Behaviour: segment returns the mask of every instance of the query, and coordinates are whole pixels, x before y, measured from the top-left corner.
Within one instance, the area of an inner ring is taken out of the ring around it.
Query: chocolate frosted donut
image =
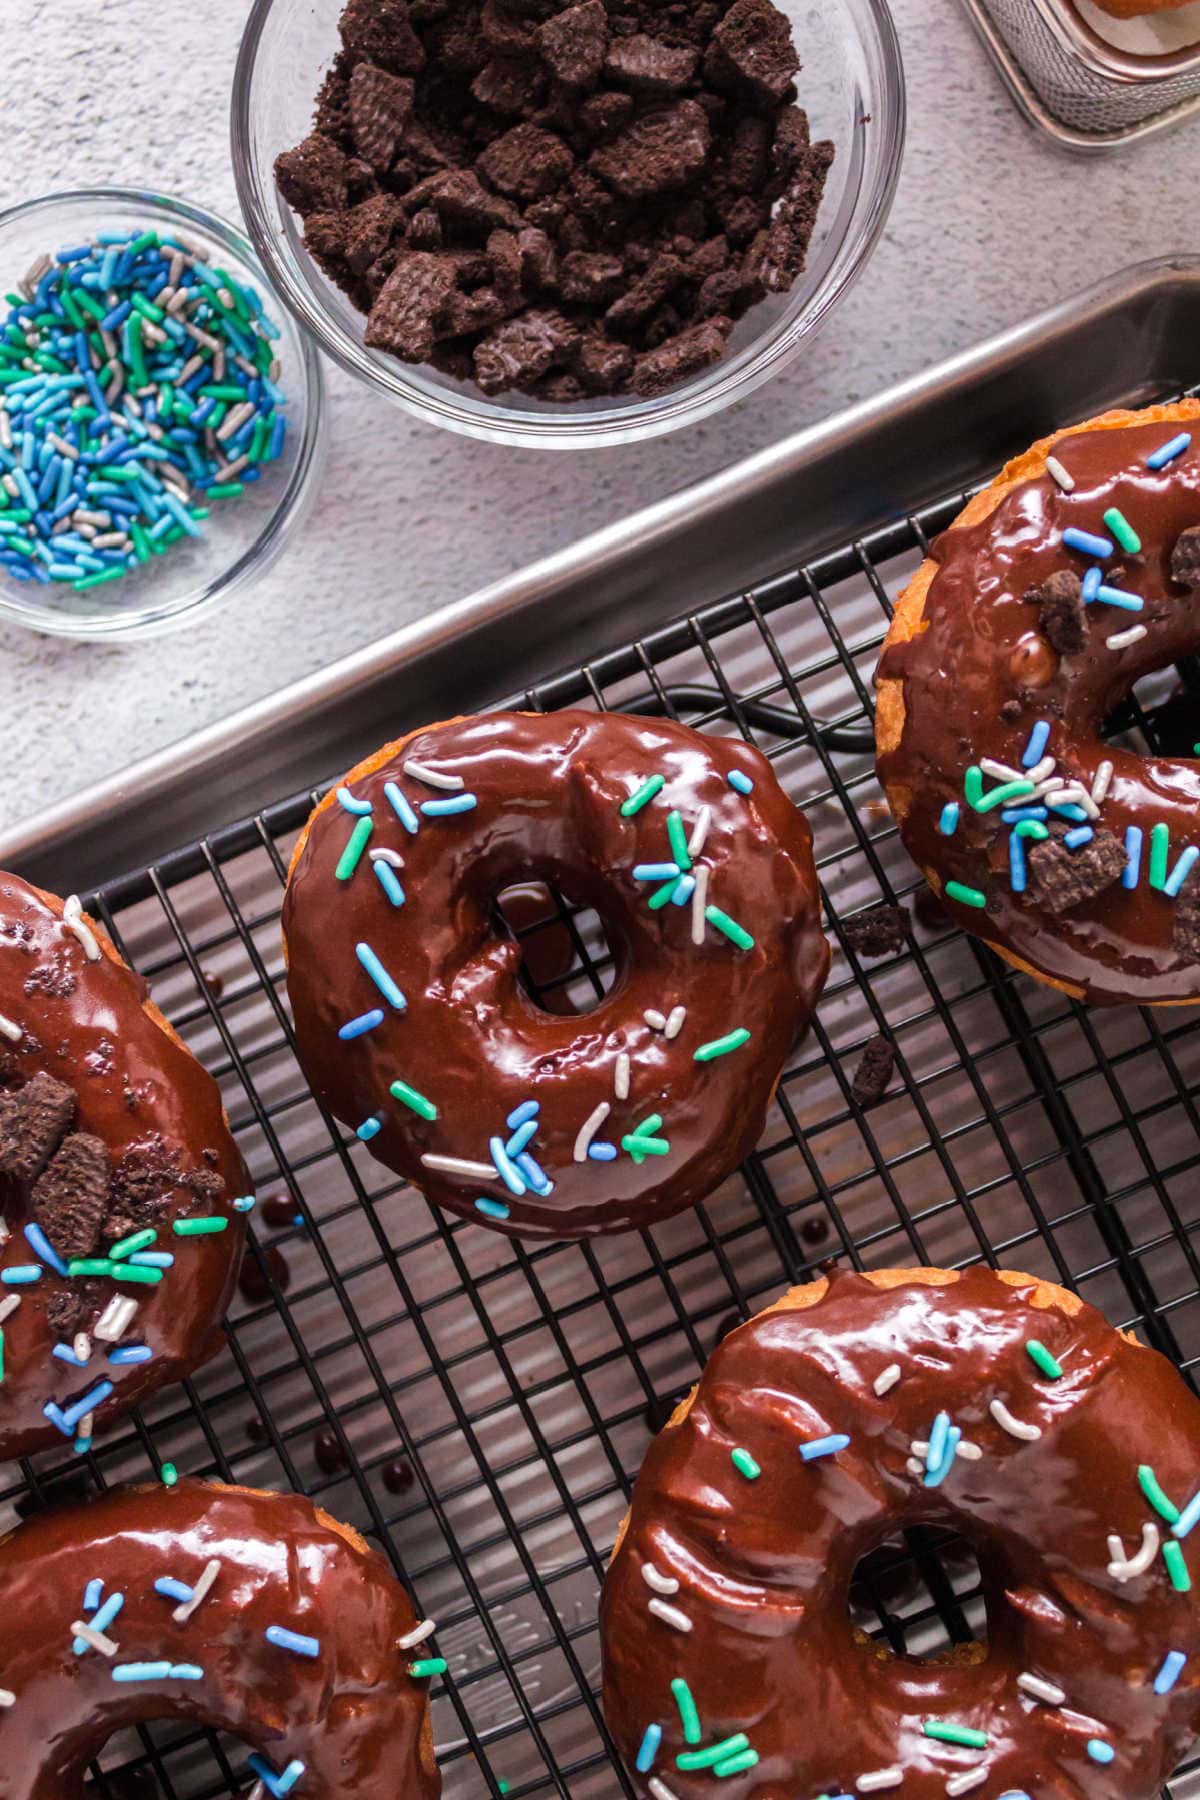
[[[426,1677],[445,1666],[424,1648],[433,1626],[419,1626],[407,1597],[383,1560],[354,1532],[298,1497],[185,1480],[176,1486],[115,1489],[87,1505],[42,1514],[0,1541],[0,1591],[5,1596],[4,1647],[0,1662],[0,1754],[5,1800],[82,1800],[87,1765],[114,1732],[145,1721],[168,1718],[227,1731],[252,1746],[251,1768],[271,1795],[313,1800],[435,1800],[441,1787],[433,1755]]]
[[[1103,743],[1102,722],[1141,678],[1196,653],[1200,642],[1200,401],[1190,400],[1137,413],[1116,412],[1040,441],[975,498],[936,543],[899,603],[879,667],[877,739],[879,773],[906,847],[958,919],[1016,965],[1089,1002],[1171,1003],[1200,999],[1200,762]]]
[[[0,1323],[4,1374],[0,1384],[0,1458],[21,1456],[63,1438],[84,1447],[92,1434],[161,1386],[181,1379],[220,1349],[220,1320],[231,1295],[243,1246],[246,1172],[229,1132],[218,1089],[149,1000],[145,982],[124,964],[102,928],[77,908],[0,872]]]
[[[1200,1567],[1191,1531],[1200,1516],[1200,1406],[1167,1360],[1117,1331],[1076,1296],[1025,1275],[973,1267],[960,1275],[932,1269],[837,1275],[797,1289],[722,1341],[693,1393],[649,1449],[604,1587],[601,1616],[606,1718],[643,1794],[689,1800],[720,1793],[724,1800],[892,1792],[907,1800],[976,1794],[983,1800],[1148,1800],[1194,1741],[1200,1722],[1200,1624],[1188,1566]],[[853,1630],[846,1610],[856,1564],[899,1530],[921,1523],[956,1529],[976,1548],[986,1596],[989,1642],[937,1663],[895,1658]]]
[[[449,1210],[523,1236],[567,1237],[650,1224],[702,1199],[755,1144],[789,1047],[807,1022],[828,970],[807,821],[785,796],[764,756],[738,740],[707,737],[674,723],[571,711],[468,717],[414,733],[362,763],[317,808],[296,848],[283,911],[288,980],[301,1061],[318,1097],[384,1161]],[[520,946],[494,929],[492,905],[505,888],[544,879],[601,917],[617,965],[613,989],[585,1016],[555,1017],[533,1003],[520,986]]]

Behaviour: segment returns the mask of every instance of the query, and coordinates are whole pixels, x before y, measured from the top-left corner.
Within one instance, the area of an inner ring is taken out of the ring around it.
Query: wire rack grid
[[[435,1732],[447,1795],[597,1799],[635,1790],[612,1756],[598,1703],[597,1588],[647,1442],[724,1331],[833,1258],[857,1267],[992,1262],[1062,1281],[1173,1358],[1193,1384],[1200,1351],[1200,1262],[1194,1173],[1200,1160],[1200,1034],[1194,1009],[1088,1011],[1014,973],[950,924],[905,857],[873,773],[870,681],[895,594],[966,497],[957,492],[877,532],[513,698],[533,709],[578,705],[669,714],[710,733],[739,732],[762,748],[813,824],[835,965],[811,1033],[791,1057],[756,1154],[700,1208],[643,1234],[531,1248],[433,1213],[420,1195],[389,1175],[317,1105],[299,1070],[285,998],[278,921],[289,851],[315,797],[304,793],[193,844],[89,898],[174,1025],[218,1078],[259,1195],[288,1197],[257,1220],[224,1355],[118,1427],[80,1464],[55,1450],[0,1474],[0,1527],[53,1499],[153,1473],[168,1459],[190,1473],[304,1491],[378,1543],[438,1629],[450,1672],[434,1693]],[[979,1571],[968,1546],[919,1529],[864,1562],[851,1600],[852,1620],[902,1654],[927,1654],[981,1634]],[[114,1740],[90,1779],[98,1800],[204,1800],[248,1791],[244,1748],[213,1733],[162,1725]],[[504,898],[498,927],[518,933],[530,995],[552,1010],[593,1006],[614,976],[600,921],[543,889]],[[1111,731],[1168,751],[1192,743],[1199,670],[1186,664],[1133,697]],[[863,964],[845,940],[846,921],[882,900],[912,907],[904,950]],[[883,1030],[898,1050],[890,1091],[866,1112],[849,1095],[864,1043]],[[1200,1793],[1188,1770],[1173,1782],[1174,1800]]]

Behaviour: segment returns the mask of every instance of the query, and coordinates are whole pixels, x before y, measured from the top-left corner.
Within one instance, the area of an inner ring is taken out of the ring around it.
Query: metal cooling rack
[[[259,1195],[290,1194],[298,1222],[274,1233],[256,1216],[249,1254],[263,1297],[235,1305],[227,1354],[117,1428],[81,1465],[55,1450],[0,1474],[0,1525],[55,1496],[154,1473],[168,1458],[190,1473],[303,1491],[377,1541],[439,1629],[450,1676],[434,1686],[435,1732],[447,1795],[600,1800],[635,1791],[613,1761],[598,1705],[597,1589],[648,1438],[725,1330],[834,1257],[858,1267],[989,1261],[1065,1283],[1174,1359],[1193,1383],[1200,1353],[1200,1213],[1200,1036],[1195,1009],[1088,1011],[1008,970],[923,897],[873,776],[870,681],[895,594],[966,496],[959,490],[868,535],[514,697],[533,709],[578,705],[668,713],[712,734],[740,732],[764,750],[813,823],[835,964],[811,1034],[792,1056],[756,1154],[700,1208],[644,1234],[531,1248],[438,1215],[322,1113],[299,1072],[284,994],[278,920],[286,861],[314,794],[274,805],[98,891],[91,903],[179,1031],[217,1076]],[[910,1655],[969,1640],[982,1621],[978,1572],[967,1546],[921,1531],[867,1559],[851,1602],[854,1622]],[[115,1738],[92,1782],[99,1800],[204,1800],[246,1791],[245,1750],[229,1740],[176,1725]],[[592,1005],[612,973],[599,922],[552,898],[519,924],[531,989],[550,1007]],[[1192,744],[1200,669],[1187,664],[1137,695],[1112,730],[1166,750]],[[846,920],[883,899],[915,906],[906,949],[863,965],[845,945]],[[849,1101],[850,1079],[866,1039],[885,1029],[899,1052],[887,1097],[864,1113]],[[332,1433],[346,1467],[323,1474],[313,1451],[317,1432]],[[401,1457],[413,1485],[396,1496],[382,1478]],[[1200,1792],[1185,1772],[1173,1785],[1175,1800]]]

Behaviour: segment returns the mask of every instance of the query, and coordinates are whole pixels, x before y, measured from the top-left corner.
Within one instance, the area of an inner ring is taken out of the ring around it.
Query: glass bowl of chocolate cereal
[[[904,140],[904,91],[899,49],[885,0],[572,0],[253,0],[233,92],[233,159],[248,230],[278,295],[335,361],[420,418],[472,436],[529,447],[608,446],[671,431],[745,397],[798,352],[863,267],[889,213]]]

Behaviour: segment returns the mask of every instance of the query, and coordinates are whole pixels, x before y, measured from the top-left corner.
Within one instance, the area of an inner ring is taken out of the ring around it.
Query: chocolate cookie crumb
[[[897,952],[904,947],[909,916],[906,908],[890,905],[879,905],[844,922],[843,930],[847,946],[861,956],[876,957]]]
[[[1175,902],[1172,936],[1172,947],[1190,960],[1200,964],[1200,881],[1186,880]]]
[[[76,1100],[72,1088],[39,1070],[12,1098],[12,1103],[0,1121],[0,1173],[9,1174],[30,1183],[40,1174],[69,1128],[75,1116]]]
[[[895,1061],[895,1049],[891,1042],[881,1034],[876,1034],[867,1041],[851,1084],[850,1096],[854,1104],[865,1108],[877,1102],[884,1096],[893,1072]]]
[[[97,1249],[108,1202],[109,1166],[106,1147],[100,1139],[84,1132],[68,1135],[33,1187],[31,1199],[34,1215],[52,1246],[65,1259],[89,1257]]]
[[[1171,574],[1173,581],[1190,590],[1200,589],[1200,526],[1194,526],[1183,530],[1176,542],[1171,557]]]
[[[1052,647],[1063,656],[1079,654],[1085,646],[1087,637],[1081,579],[1071,571],[1063,570],[1052,574],[1039,588],[1033,589],[1025,596],[1027,601],[1040,607],[1040,628]]]
[[[1026,892],[1027,903],[1056,915],[1069,911],[1102,893],[1120,879],[1126,864],[1126,853],[1113,832],[1098,827],[1087,844],[1074,851],[1067,849],[1062,841],[1067,828],[1054,825],[1050,839],[1030,844],[1027,852],[1028,886]]]

